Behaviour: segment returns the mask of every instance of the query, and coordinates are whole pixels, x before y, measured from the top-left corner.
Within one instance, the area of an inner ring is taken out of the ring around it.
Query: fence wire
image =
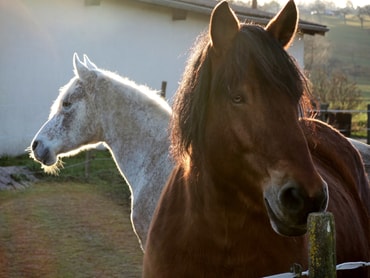
[[[349,262],[343,263],[336,265],[336,270],[338,271],[345,270],[349,270],[358,268],[362,267],[366,267],[370,266],[370,262],[365,262],[359,261],[361,262]],[[291,272],[278,274],[270,276],[266,276],[262,278],[294,278],[305,277],[309,277],[309,270],[298,273],[293,273]]]

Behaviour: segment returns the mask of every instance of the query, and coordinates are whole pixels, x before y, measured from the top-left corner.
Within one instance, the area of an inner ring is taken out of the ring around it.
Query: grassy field
[[[346,24],[342,19],[335,17],[330,17],[328,16],[324,18],[325,23],[329,26],[330,30],[327,35],[332,47],[332,57],[341,61],[346,65],[352,67],[358,66],[370,69],[370,55],[369,51],[370,39],[370,17],[367,17],[364,23],[363,29],[361,28],[359,19],[353,15],[346,16]],[[360,75],[367,74],[364,72],[359,72]],[[368,79],[368,83],[370,83]]]
[[[56,177],[47,176],[39,172],[40,181],[26,189],[18,191],[0,191],[0,277],[141,277],[142,252],[131,226],[130,217],[129,191],[112,160],[108,152],[94,151],[91,156],[89,176],[85,177],[85,153],[75,158],[66,159],[65,169],[60,171],[60,176]],[[10,158],[0,158],[0,166],[24,164],[35,171],[39,171],[39,166],[26,157],[16,159]]]

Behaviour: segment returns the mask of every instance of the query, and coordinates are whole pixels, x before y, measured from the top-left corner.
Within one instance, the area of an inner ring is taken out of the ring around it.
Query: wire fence
[[[306,277],[310,277],[309,275],[309,271],[307,270],[305,271],[296,271],[284,273],[268,276],[262,277],[265,278],[293,278]],[[336,265],[336,271],[346,270],[350,270],[363,267],[368,267],[370,266],[370,262],[365,262],[359,261],[361,262],[348,262]]]

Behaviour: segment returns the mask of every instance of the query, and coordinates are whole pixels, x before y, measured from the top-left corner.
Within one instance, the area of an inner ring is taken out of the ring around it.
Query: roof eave
[[[186,11],[210,15],[213,9],[215,1],[205,0],[190,1],[172,0],[138,0],[141,2],[178,9],[186,10]],[[274,14],[253,9],[239,5],[231,4],[233,9],[239,18],[241,20],[245,20],[253,22],[258,24],[265,25],[268,23],[271,18],[273,18]],[[313,35],[318,34],[323,35],[330,30],[327,26],[300,20],[299,23],[299,31],[304,34]]]

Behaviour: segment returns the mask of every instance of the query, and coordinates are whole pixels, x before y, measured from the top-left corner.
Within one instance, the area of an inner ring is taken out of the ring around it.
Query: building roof
[[[216,0],[140,0],[138,1],[156,5],[163,6],[187,12],[192,12],[210,15],[212,10],[216,4]],[[251,21],[258,24],[265,25],[273,18],[275,14],[274,14],[256,9],[249,8],[245,6],[236,4],[231,2],[230,4],[240,20],[246,20]],[[327,26],[306,21],[300,19],[299,24],[299,29],[301,33],[312,35],[318,34],[323,35],[330,29]]]

